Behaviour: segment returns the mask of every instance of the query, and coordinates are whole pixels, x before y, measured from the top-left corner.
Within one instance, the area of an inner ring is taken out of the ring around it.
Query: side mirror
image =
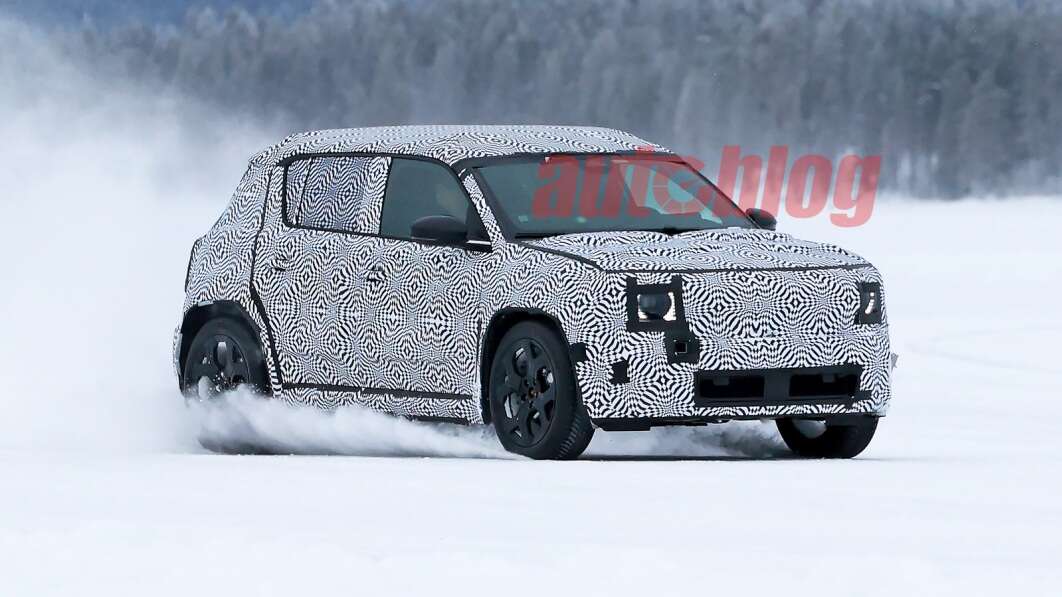
[[[433,215],[420,218],[413,222],[411,226],[411,235],[414,240],[439,243],[440,244],[462,244],[467,240],[468,232],[466,225],[452,216],[446,215]]]
[[[756,208],[748,208],[745,213],[755,224],[761,228],[774,231],[777,226],[777,220],[770,212]]]

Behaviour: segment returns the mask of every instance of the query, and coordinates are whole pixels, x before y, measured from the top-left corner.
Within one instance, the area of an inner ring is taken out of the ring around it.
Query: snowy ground
[[[917,204],[882,200],[868,225],[846,231],[821,220],[781,223],[781,230],[840,243],[869,257],[885,274],[895,350],[901,354],[892,409],[865,455],[850,462],[786,460],[770,425],[749,424],[597,436],[586,458],[573,463],[508,460],[483,430],[425,426],[356,412],[333,417],[254,410],[261,433],[286,438],[301,451],[341,453],[333,456],[236,457],[205,454],[194,441],[198,426],[226,425],[215,413],[188,412],[175,392],[168,354],[189,244],[214,219],[238,178],[243,157],[275,137],[152,93],[96,86],[50,62],[42,49],[37,64],[17,64],[21,85],[0,88],[4,226],[0,251],[7,259],[0,314],[0,595],[399,594],[670,594],[677,591],[809,594],[1046,594],[1058,588],[1062,550],[1062,440],[1052,406],[1062,394],[1060,280],[1062,199]],[[0,55],[0,73],[14,68]]]

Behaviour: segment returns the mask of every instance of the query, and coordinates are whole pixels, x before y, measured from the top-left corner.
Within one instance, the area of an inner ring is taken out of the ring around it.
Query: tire
[[[874,436],[879,418],[868,416],[860,418],[859,422],[841,425],[806,420],[780,419],[776,421],[777,426],[784,443],[798,456],[808,458],[853,458],[862,452],[869,444]]]
[[[257,393],[266,394],[270,385],[263,351],[257,336],[245,321],[228,317],[218,317],[208,321],[196,334],[191,342],[182,370],[181,384],[184,395],[190,400],[216,400],[224,393],[244,386]],[[197,440],[207,450],[227,454],[258,454],[269,453],[264,448],[241,441],[237,442],[200,435]]]
[[[227,317],[217,317],[206,322],[192,340],[182,370],[182,389],[186,395],[190,392],[202,398],[210,398],[243,385],[249,386],[259,393],[266,392],[269,382],[264,355],[259,340],[248,324],[238,319]],[[202,395],[201,389],[209,390],[208,396]],[[208,387],[203,387],[203,380],[208,381]]]
[[[585,450],[593,435],[594,427],[580,399],[568,350],[558,335],[549,327],[534,321],[525,321],[515,325],[503,336],[493,357],[490,375],[489,394],[491,418],[499,439],[506,450],[535,459],[575,459]]]

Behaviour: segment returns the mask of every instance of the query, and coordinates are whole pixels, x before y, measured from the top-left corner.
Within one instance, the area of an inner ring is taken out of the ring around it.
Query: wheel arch
[[[491,318],[482,337],[479,369],[481,410],[484,422],[489,424],[491,420],[489,393],[490,377],[490,370],[493,360],[493,356],[503,336],[516,324],[526,321],[536,321],[548,327],[556,332],[564,345],[570,352],[572,346],[568,341],[567,336],[558,318],[543,310],[534,308],[511,307],[499,310]],[[578,393],[578,382],[576,388]]]
[[[178,355],[178,379],[183,375],[185,363],[192,339],[206,323],[212,319],[220,317],[227,317],[244,322],[262,348],[264,355],[266,349],[262,339],[261,331],[248,312],[236,301],[223,300],[206,302],[196,304],[187,310],[182,319],[180,331],[180,343]]]

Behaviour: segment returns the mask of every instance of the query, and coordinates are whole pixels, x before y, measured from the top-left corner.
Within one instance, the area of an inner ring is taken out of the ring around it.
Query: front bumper
[[[700,421],[807,416],[885,415],[890,398],[891,359],[887,315],[881,300],[881,317],[866,323],[857,320],[861,286],[873,285],[881,295],[881,277],[871,265],[854,268],[813,269],[796,271],[748,271],[693,273],[644,273],[610,277],[601,296],[610,317],[577,321],[568,332],[571,340],[584,345],[574,366],[583,402],[592,419],[643,419],[665,421]],[[673,317],[668,321],[642,319],[631,302],[634,293],[670,292],[674,299]],[[704,391],[705,378],[723,387],[716,392]],[[847,380],[845,384],[835,384],[838,374]]]
[[[575,366],[584,404],[593,419],[667,419],[712,420],[773,418],[795,416],[867,414],[885,415],[890,397],[891,358],[886,327],[880,324],[861,331],[799,340],[777,338],[731,339],[723,346],[702,345],[696,362],[672,362],[664,333],[645,334],[635,340],[620,354],[587,350],[587,358]],[[792,380],[800,376],[835,371],[840,373],[857,371],[854,382],[841,393],[835,390],[792,392]],[[706,380],[721,377],[736,379],[743,376],[763,378],[763,391],[752,390],[732,396],[721,393],[714,399],[701,390]]]

